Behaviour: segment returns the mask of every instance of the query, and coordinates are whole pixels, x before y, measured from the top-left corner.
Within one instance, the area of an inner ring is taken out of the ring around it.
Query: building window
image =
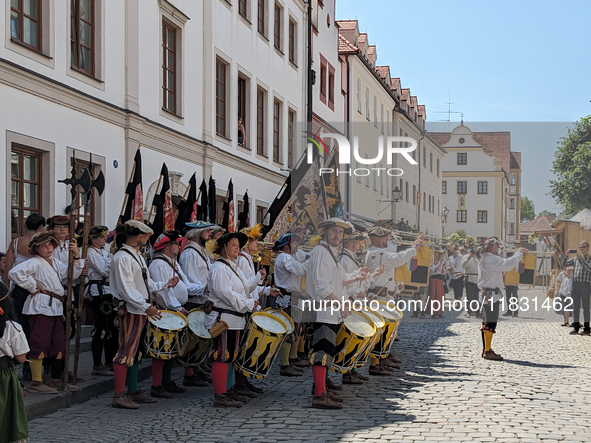
[[[400,196],[400,200],[403,201],[404,197],[404,182],[401,178],[400,181],[400,192],[401,190]]]
[[[376,174],[372,174],[373,180],[373,190],[377,192],[377,176]]]
[[[326,82],[327,68],[326,64],[321,61],[320,74],[320,91],[321,99],[324,103],[325,102],[327,93],[326,92]]]
[[[17,237],[24,234],[24,223],[26,218],[33,213],[41,213],[41,197],[42,193],[41,184],[41,154],[24,148],[12,146],[11,155],[11,229],[12,237]]]
[[[426,211],[427,196],[426,192],[423,192],[422,200],[423,202],[423,210]]]
[[[266,93],[262,88],[257,88],[257,154],[265,156],[265,126],[264,122],[265,116],[265,105]]]
[[[436,162],[437,168],[437,177],[441,176],[440,175],[440,161],[438,158]]]
[[[423,154],[423,167],[426,168],[427,162],[426,147],[423,147],[422,156]]]
[[[256,217],[257,223],[263,223],[264,217],[266,212],[266,208],[262,206],[258,205],[256,207]]]
[[[361,115],[362,113],[362,98],[361,85],[361,81],[359,78],[357,81],[357,110]]]
[[[274,47],[281,51],[282,47],[281,43],[282,23],[282,9],[279,4],[275,3],[274,12]]]
[[[380,111],[381,119],[381,133],[384,134],[384,106],[385,105],[381,104],[381,113]]]
[[[366,88],[365,107],[366,105],[366,118],[369,122],[370,118],[370,95],[369,88]]]
[[[258,18],[257,20],[258,32],[262,34],[262,35],[266,35],[265,30],[266,26],[265,25],[265,2],[268,0],[258,0]]]
[[[465,181],[458,181],[457,184],[457,194],[466,194],[467,192],[467,182]]]
[[[227,98],[226,77],[227,65],[221,60],[217,58],[216,65],[216,130],[217,134],[227,137],[226,126],[226,96]]]
[[[362,179],[361,181],[361,175],[358,175],[357,173],[356,178],[357,183],[361,183]],[[358,162],[356,162],[356,169],[359,169],[360,167],[360,163]]]
[[[517,184],[516,183],[516,175],[517,174],[513,173],[511,175],[511,180],[510,184],[513,185]]]
[[[273,111],[273,160],[278,163],[280,162],[280,126],[281,106],[281,102],[277,100],[274,100]]]
[[[293,168],[294,144],[294,130],[296,115],[295,111],[289,109],[288,114],[288,142],[287,165],[289,169]]]
[[[374,127],[378,128],[377,121],[377,98],[378,97],[374,96],[374,106],[373,110],[374,114]]]
[[[329,69],[328,78],[328,99],[330,103],[334,103],[334,92],[335,80],[334,71],[330,70]]]
[[[510,207],[508,208],[512,209],[515,209],[515,200],[516,199],[512,198],[510,200]]]
[[[457,165],[467,165],[467,153],[458,153],[457,156]]]
[[[457,210],[457,216],[456,221],[459,223],[463,223],[467,222],[467,211],[465,210]]]
[[[478,194],[487,194],[487,181],[478,181]]]
[[[417,198],[416,185],[413,185],[413,205],[416,205],[417,203]]]
[[[382,194],[383,196],[384,192],[383,179],[384,179],[383,174],[380,174],[380,194]],[[380,169],[382,168],[382,164],[379,165]]]
[[[11,39],[19,42],[35,50],[41,51],[42,29],[41,13],[42,11],[40,0],[11,0],[10,25]]]
[[[509,235],[515,235],[515,224],[514,222],[510,222],[509,227]]]
[[[388,175],[385,175],[386,189],[386,197],[387,195],[389,199],[390,197],[390,187],[389,182],[390,184],[390,179]]]
[[[162,87],[163,91],[163,108],[168,111],[175,114],[177,113],[176,104],[176,92],[177,88],[176,73],[176,29],[165,21],[162,21],[162,36],[163,62],[162,66],[163,70],[163,83]]]
[[[406,202],[409,202],[410,200],[409,194],[410,192],[409,182],[407,180],[406,184],[405,195]]]
[[[447,181],[442,181],[442,194],[447,194]]]
[[[430,153],[430,172],[433,172],[433,153]]]
[[[216,195],[216,218],[215,216],[216,222],[215,222],[219,227],[223,222],[224,205],[226,201],[226,200],[225,196]]]
[[[95,73],[94,52],[94,0],[72,0],[71,17],[71,66],[93,77]]]
[[[386,111],[386,135],[389,136],[390,136],[390,112],[388,111]]]
[[[296,23],[290,19],[289,22],[289,44],[288,53],[289,61],[296,65]]]
[[[248,18],[247,15],[248,8],[247,7],[247,0],[239,0],[238,4],[238,8],[239,14],[243,17],[247,19]]]
[[[238,114],[239,124],[241,123],[244,128],[244,132],[239,125],[238,143],[244,147],[247,147],[247,133],[245,133],[249,122],[247,110],[248,110],[247,101],[247,79],[239,75],[238,80]]]
[[[480,223],[487,223],[487,212],[485,209],[484,211],[478,210],[477,213],[477,222]]]

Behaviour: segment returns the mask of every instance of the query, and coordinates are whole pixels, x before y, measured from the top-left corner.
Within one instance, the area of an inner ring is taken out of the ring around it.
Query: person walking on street
[[[591,273],[591,255],[589,255],[589,242],[584,240],[579,243],[577,252],[575,257],[568,258],[564,255],[562,263],[563,267],[573,266],[572,290],[573,308],[573,329],[569,334],[574,335],[579,334],[580,325],[580,315],[581,303],[583,308],[584,327],[580,335],[591,335],[590,320]],[[567,253],[574,254],[576,250],[572,249]]]

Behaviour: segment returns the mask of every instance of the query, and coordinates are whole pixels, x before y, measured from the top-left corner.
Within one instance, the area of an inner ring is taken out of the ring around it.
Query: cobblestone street
[[[203,442],[222,442],[392,441],[476,441],[480,442],[591,441],[588,410],[591,403],[591,337],[569,335],[570,328],[560,326],[562,317],[540,308],[546,296],[542,290],[520,289],[519,296],[538,300],[538,312],[520,312],[519,318],[501,317],[492,347],[506,358],[502,363],[481,359],[481,341],[478,321],[458,312],[448,312],[443,320],[417,320],[405,315],[393,351],[404,363],[389,377],[373,377],[364,385],[343,387],[344,409],[335,411],[310,408],[311,369],[298,378],[279,377],[278,364],[267,380],[253,382],[266,391],[239,409],[217,409],[212,406],[213,388],[190,388],[189,392],[153,405],[143,405],[138,411],[122,411],[111,407],[112,392],[78,405],[30,422],[31,441],[38,442]],[[142,389],[149,391],[150,381],[143,383]],[[340,382],[340,377],[331,374],[332,380]]]

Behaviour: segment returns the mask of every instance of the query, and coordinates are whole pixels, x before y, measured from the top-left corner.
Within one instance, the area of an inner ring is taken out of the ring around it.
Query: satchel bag
[[[218,319],[214,325],[210,330],[209,328],[209,332],[212,338],[216,338],[224,332],[229,329],[229,325],[225,321],[221,320],[218,317]]]

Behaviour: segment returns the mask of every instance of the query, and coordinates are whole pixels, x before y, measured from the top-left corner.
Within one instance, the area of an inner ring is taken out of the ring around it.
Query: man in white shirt
[[[336,353],[336,336],[343,318],[350,314],[349,306],[342,302],[348,298],[344,288],[350,284],[365,280],[369,277],[368,272],[362,272],[354,278],[347,279],[346,273],[337,258],[337,248],[341,245],[344,233],[349,234],[353,231],[351,224],[335,217],[319,223],[318,233],[322,236],[322,240],[311,252],[308,266],[307,281],[307,290],[317,311],[317,322],[313,324],[314,333],[310,355],[310,361],[313,365],[314,393],[312,407],[326,409],[342,409],[342,398],[332,390],[342,388],[342,386],[335,385],[327,379],[327,370],[331,365]],[[338,306],[340,310],[332,309]]]
[[[458,252],[458,247],[454,246],[452,250],[452,255],[448,259],[446,266],[448,271],[450,275],[450,279],[449,283],[454,292],[454,300],[461,300],[463,295],[464,279],[464,270],[461,265],[462,256]]]
[[[215,226],[213,223],[202,221],[196,221],[194,222],[186,223],[187,229],[185,239],[188,240],[183,249],[178,260],[181,268],[190,282],[199,286],[199,288],[196,292],[189,294],[189,300],[185,306],[189,311],[195,308],[203,306],[204,302],[208,300],[207,293],[207,276],[210,266],[210,261],[207,253],[205,250],[205,245],[210,238]]]
[[[69,260],[69,240],[67,240],[69,233],[70,217],[63,215],[55,215],[47,220],[48,224],[47,228],[51,233],[58,243],[53,252],[52,258],[56,259],[67,265]]]
[[[167,288],[174,288],[179,280],[178,276],[163,282],[156,282],[151,279],[144,259],[140,253],[140,249],[145,247],[154,231],[146,225],[136,220],[129,220],[124,225],[123,232],[117,236],[116,241],[119,248],[113,259],[110,271],[110,287],[113,297],[125,304],[125,312],[120,320],[119,348],[114,360],[115,393],[112,402],[113,407],[127,409],[139,409],[139,403],[155,403],[157,400],[140,391],[138,385],[139,358],[144,344],[145,328],[148,316],[157,320],[162,318],[160,310],[152,304],[153,295]],[[127,381],[129,391],[124,390]]]
[[[461,265],[465,272],[466,277],[465,288],[466,286],[467,309],[467,316],[473,316],[480,317],[480,313],[473,306],[477,303],[472,303],[473,301],[477,302],[479,297],[478,282],[478,261],[476,258],[476,250],[475,245],[470,245],[469,252],[462,257],[461,261]]]
[[[527,249],[522,248],[510,258],[502,258],[497,255],[501,241],[496,237],[491,237],[485,240],[484,244],[477,249],[476,256],[479,261],[478,266],[478,285],[480,292],[483,314],[483,320],[481,330],[483,345],[482,357],[489,360],[503,360],[503,357],[492,350],[491,345],[494,332],[495,334],[500,308],[500,301],[503,297],[502,289],[504,285],[503,280],[503,271],[509,271],[519,265],[523,254],[527,253]]]

